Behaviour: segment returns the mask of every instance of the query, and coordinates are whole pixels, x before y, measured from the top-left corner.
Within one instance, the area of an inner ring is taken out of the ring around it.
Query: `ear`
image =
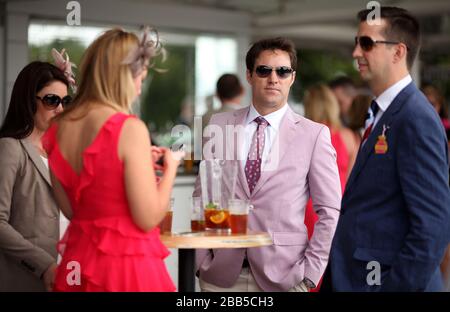
[[[407,50],[407,46],[403,43],[398,43],[395,48],[394,59],[394,63],[398,63],[404,60],[406,64]]]
[[[291,78],[290,86],[290,88],[295,80],[296,75],[296,71],[293,71]]]
[[[248,83],[251,84],[252,76],[251,72],[247,69],[246,74],[246,78]]]

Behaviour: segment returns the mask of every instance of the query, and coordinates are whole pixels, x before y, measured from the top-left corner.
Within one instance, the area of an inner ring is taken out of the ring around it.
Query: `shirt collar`
[[[271,127],[278,131],[281,121],[286,112],[288,108],[288,103],[286,103],[283,107],[276,111],[271,113],[264,116],[263,116],[266,121],[268,122]],[[251,123],[254,119],[260,116],[261,116],[256,110],[252,104],[249,109],[247,116],[245,125],[247,125]]]
[[[387,89],[386,89],[381,95],[374,99],[377,103],[381,111],[386,111],[389,106],[395,98],[412,80],[411,76],[409,74],[403,78]]]

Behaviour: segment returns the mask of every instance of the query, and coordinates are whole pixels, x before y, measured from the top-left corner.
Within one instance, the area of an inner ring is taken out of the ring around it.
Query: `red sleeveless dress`
[[[57,124],[53,124],[43,137],[43,143],[48,155],[49,167],[64,189],[69,199],[73,212],[73,216],[64,236],[56,247],[63,258],[57,269],[54,291],[175,291],[175,287],[167,271],[163,259],[169,255],[169,250],[160,242],[158,226],[147,233],[138,228],[133,222],[127,200],[124,181],[124,166],[118,155],[118,140],[124,121],[132,116],[121,113],[117,113],[110,117],[103,125],[93,142],[83,151],[83,169],[80,174],[76,173],[60,152],[57,140]]]

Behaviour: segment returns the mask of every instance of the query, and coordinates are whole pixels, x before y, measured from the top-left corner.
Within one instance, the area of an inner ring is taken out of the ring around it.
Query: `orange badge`
[[[388,150],[388,146],[385,134],[389,126],[383,125],[383,128],[382,133],[378,138],[374,148],[375,150],[375,154],[385,154]]]
[[[388,149],[388,145],[386,139],[387,138],[383,135],[379,135],[381,136],[378,136],[378,139],[375,145],[375,154],[384,154],[386,153]]]

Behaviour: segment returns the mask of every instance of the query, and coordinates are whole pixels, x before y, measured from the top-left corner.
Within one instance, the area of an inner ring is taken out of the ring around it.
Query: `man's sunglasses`
[[[259,78],[265,78],[271,75],[273,69],[276,73],[279,78],[282,79],[288,78],[293,72],[292,68],[286,66],[282,66],[274,68],[269,66],[263,65],[261,65],[256,67],[255,72]]]
[[[73,98],[69,95],[68,95],[62,98],[60,96],[53,94],[48,94],[42,97],[36,96],[36,98],[42,101],[44,105],[45,105],[50,108],[53,109],[57,108],[61,103],[63,107],[65,107],[71,103],[72,99]]]
[[[355,47],[359,44],[362,50],[367,52],[372,50],[375,44],[381,43],[386,44],[398,44],[402,42],[391,41],[375,40],[367,36],[361,36],[359,37],[355,37]]]

